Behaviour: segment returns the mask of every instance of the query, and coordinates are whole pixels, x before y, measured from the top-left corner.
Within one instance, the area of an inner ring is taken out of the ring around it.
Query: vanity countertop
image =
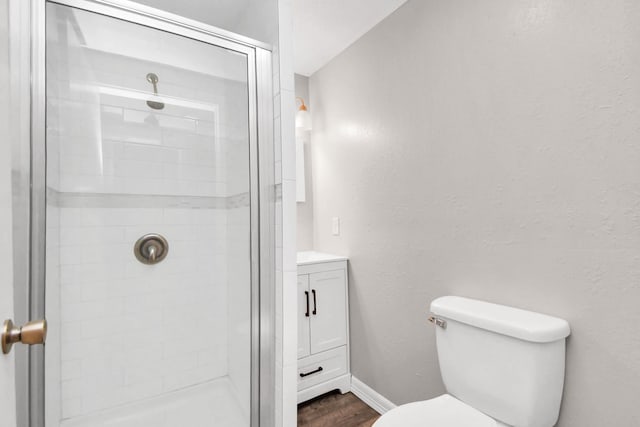
[[[304,251],[302,252],[297,252],[297,264],[300,265],[312,264],[329,262],[342,261],[349,259],[345,256],[330,254],[312,251]]]

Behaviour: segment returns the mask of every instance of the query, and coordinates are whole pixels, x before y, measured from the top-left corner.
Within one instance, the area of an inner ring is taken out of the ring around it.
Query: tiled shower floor
[[[142,401],[86,416],[65,420],[61,423],[59,427],[249,427],[249,418],[238,402],[235,391],[226,377],[155,398]]]

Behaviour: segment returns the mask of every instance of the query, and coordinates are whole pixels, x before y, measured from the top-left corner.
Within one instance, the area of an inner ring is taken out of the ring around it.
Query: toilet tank
[[[556,424],[559,413],[563,389],[565,366],[565,339],[570,333],[569,325],[565,320],[533,312],[461,297],[448,296],[434,300],[431,305],[431,313],[447,323],[436,328],[437,351],[442,377],[448,393],[486,414],[510,426],[525,427],[550,427]]]

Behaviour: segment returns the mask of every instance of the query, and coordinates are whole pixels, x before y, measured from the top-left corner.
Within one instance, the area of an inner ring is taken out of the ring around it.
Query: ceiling
[[[309,76],[321,68],[386,17],[408,0],[293,0],[294,8],[294,68],[296,73]]]
[[[125,21],[108,18],[102,15],[80,10],[71,10],[67,8],[55,8],[57,26],[53,26],[54,32],[66,22],[73,27],[74,33],[78,38],[76,43],[85,47],[84,54],[93,59],[91,52],[98,53],[98,60],[106,61],[104,54],[130,58],[131,70],[120,70],[126,73],[134,71],[139,63],[152,67],[156,64],[178,68],[228,80],[246,81],[246,58],[231,51],[203,43],[199,43],[185,37],[176,37],[168,33],[140,25],[132,25]],[[108,25],[110,32],[103,31]],[[177,79],[173,84],[178,84]]]
[[[203,22],[226,30],[233,31],[235,25],[241,17],[243,12],[250,6],[250,0],[216,0],[212,1],[192,0],[135,0],[136,2],[189,18]]]
[[[211,25],[267,44],[275,45],[278,40],[278,0],[135,0],[136,2]]]

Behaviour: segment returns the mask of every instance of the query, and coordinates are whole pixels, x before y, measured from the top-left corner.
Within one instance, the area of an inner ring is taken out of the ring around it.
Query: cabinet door
[[[311,315],[310,319],[311,343],[311,350],[312,354],[345,345],[347,341],[347,329],[346,284],[345,269],[326,272],[314,273],[309,275]]]
[[[309,275],[298,275],[298,354],[298,358],[306,357],[310,355],[310,332],[309,330],[310,308]]]

